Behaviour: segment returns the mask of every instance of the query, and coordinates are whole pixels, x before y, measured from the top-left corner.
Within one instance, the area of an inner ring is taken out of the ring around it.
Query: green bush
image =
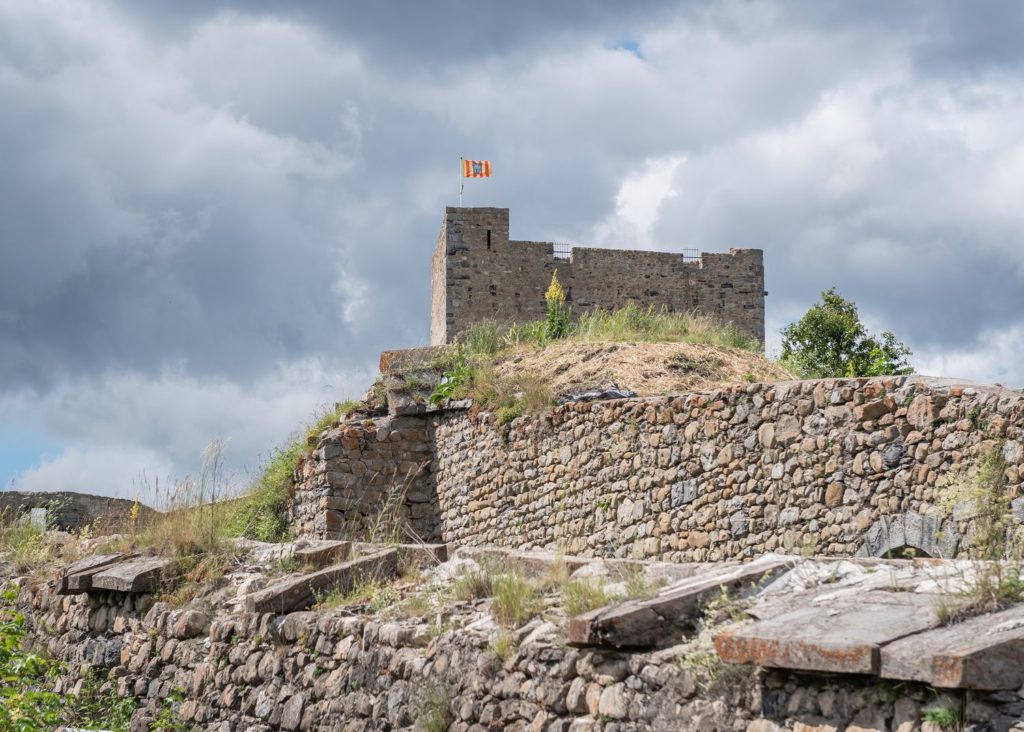
[[[0,730],[16,732],[31,732],[54,729],[60,724],[63,705],[61,697],[50,690],[60,668],[58,663],[26,649],[25,617],[13,606],[19,593],[16,589],[0,587]]]
[[[821,293],[822,302],[814,305],[800,320],[785,327],[782,331],[783,337],[781,359],[785,367],[804,378],[848,377],[910,374],[913,370],[907,360],[912,352],[890,332],[885,330],[879,339],[870,335],[861,323],[855,303],[842,297],[834,288]]]
[[[85,729],[101,729],[113,732],[125,732],[129,730],[131,718],[138,706],[138,701],[133,697],[118,697],[112,683],[105,688],[101,676],[93,669],[86,668],[83,673],[82,682],[79,695],[65,698],[65,709],[61,719],[65,725]]]

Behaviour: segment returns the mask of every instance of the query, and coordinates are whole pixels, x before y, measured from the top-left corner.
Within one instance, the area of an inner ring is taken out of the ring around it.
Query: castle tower
[[[510,241],[508,208],[467,208],[447,207],[445,211],[432,262],[431,345],[449,343],[470,325],[486,320],[509,323],[543,319],[546,311],[544,295],[555,269],[575,313],[592,308],[618,308],[632,300],[642,306],[666,307],[669,311],[704,313],[730,323],[764,343],[764,274],[762,249],[732,249],[727,253],[703,253],[691,256],[678,253],[577,247],[560,251],[552,242]]]

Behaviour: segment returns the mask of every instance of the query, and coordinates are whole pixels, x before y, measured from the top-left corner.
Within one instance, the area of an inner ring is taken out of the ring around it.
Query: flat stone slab
[[[692,623],[704,603],[724,589],[729,590],[754,584],[793,566],[798,560],[793,557],[769,556],[744,565],[715,568],[671,586],[652,599],[628,601],[616,606],[602,608],[570,618],[567,630],[567,640],[570,645],[608,645],[616,647],[649,647],[663,642]]]
[[[248,595],[245,599],[245,607],[247,612],[282,614],[304,609],[314,604],[319,596],[335,591],[344,593],[350,591],[356,582],[370,578],[381,579],[396,575],[398,564],[398,551],[392,548],[347,561],[313,573],[288,577],[263,590]]]
[[[886,678],[922,681],[937,687],[985,690],[1019,689],[1024,682],[1024,605],[1018,605],[1003,611],[977,616],[955,624],[934,629],[893,641],[881,649],[880,675]]]
[[[162,578],[175,563],[172,559],[160,557],[138,557],[114,564],[93,575],[91,579],[91,589],[111,590],[115,591],[139,593],[156,591]]]
[[[446,562],[449,555],[449,547],[445,544],[396,544],[388,545],[357,542],[352,545],[352,550],[360,554],[376,553],[384,549],[394,549],[398,551],[398,565],[403,566],[409,566],[414,564],[422,567],[433,566],[442,562]]]
[[[728,628],[714,637],[717,654],[726,662],[770,667],[823,672],[854,673],[877,675],[880,669],[880,650],[883,645],[933,627],[937,624],[935,595],[909,592],[888,592],[876,590],[834,599],[817,607],[804,605],[760,621]]]
[[[298,563],[316,567],[320,567],[345,560],[351,552],[352,548],[351,542],[345,541],[324,541],[311,546],[295,550],[294,557]]]
[[[105,568],[125,558],[123,553],[111,553],[92,556],[74,563],[65,569],[60,579],[60,584],[57,593],[61,595],[83,593],[91,589],[93,576]]]

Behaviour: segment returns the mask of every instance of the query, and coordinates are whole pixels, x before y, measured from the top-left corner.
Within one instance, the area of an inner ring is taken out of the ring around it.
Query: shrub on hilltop
[[[822,301],[811,307],[800,320],[781,329],[783,337],[781,359],[784,365],[802,378],[850,377],[911,374],[913,370],[907,359],[913,353],[889,331],[885,331],[877,338],[867,332],[859,317],[856,304],[840,296],[834,287],[821,293]]]

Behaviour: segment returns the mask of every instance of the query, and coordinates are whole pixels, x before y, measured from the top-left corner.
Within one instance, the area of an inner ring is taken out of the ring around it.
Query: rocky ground
[[[943,632],[944,606],[967,601],[983,566],[967,563],[895,560],[823,560],[767,556],[754,563],[680,564],[594,560],[529,553],[444,547],[445,561],[434,561],[441,549],[353,546],[340,555],[322,551],[331,544],[248,544],[237,565],[182,607],[172,607],[169,592],[126,592],[100,589],[60,595],[61,580],[17,579],[34,637],[71,665],[57,687],[64,692],[78,692],[89,667],[99,673],[108,692],[141,700],[131,728],[242,730],[298,729],[543,730],[705,730],[833,732],[938,732],[941,719],[975,731],[1024,729],[1020,677],[1019,606],[1011,606],[958,646],[970,661],[962,681],[988,680],[972,690],[942,688],[898,665],[888,679],[880,650],[910,633],[918,633],[917,658],[951,654],[941,637],[927,641],[927,633]],[[384,556],[398,556],[393,572],[362,576],[343,590],[318,590],[310,607],[279,612],[250,612],[252,597],[295,596],[291,588],[337,567]],[[856,612],[885,602],[885,616],[909,619],[912,632]],[[818,624],[786,619],[795,612],[810,612]],[[994,664],[1003,676],[974,672]],[[107,572],[127,583],[129,572]]]

